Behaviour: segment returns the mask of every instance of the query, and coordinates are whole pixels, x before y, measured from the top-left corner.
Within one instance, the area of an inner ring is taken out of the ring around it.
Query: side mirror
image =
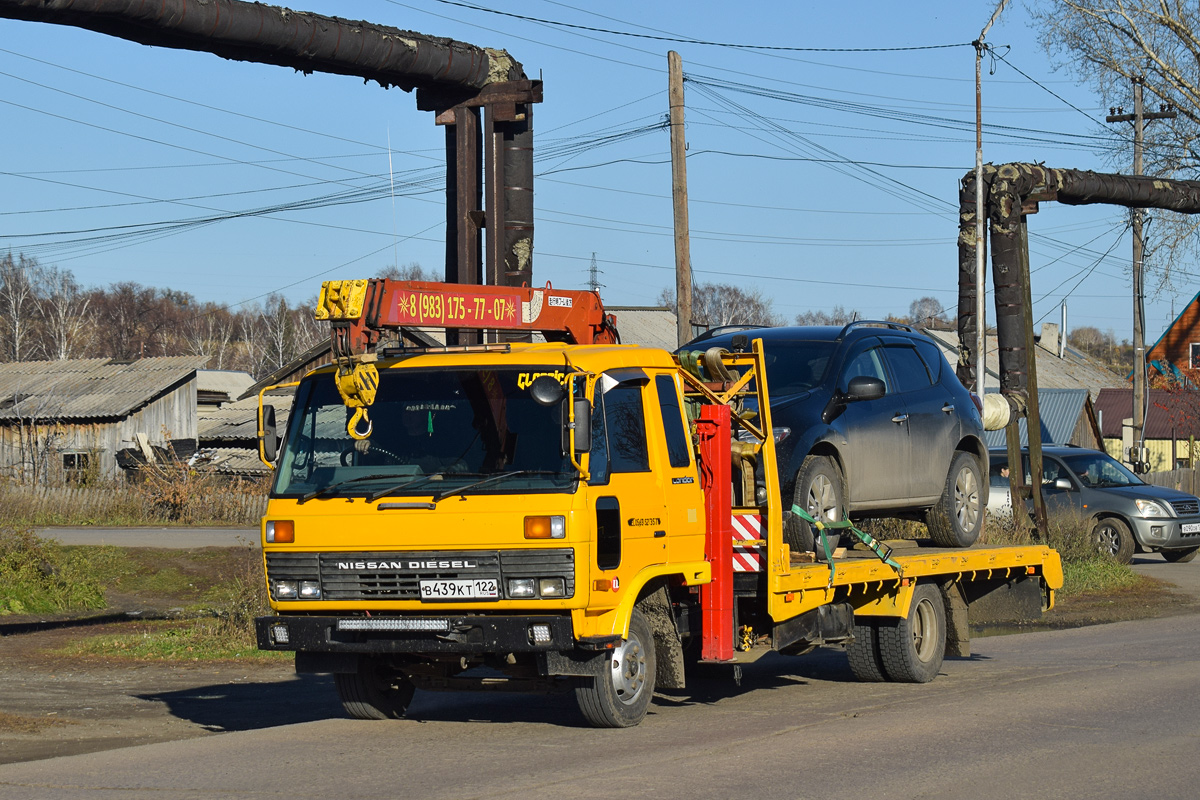
[[[1054,488],[1062,490],[1069,490],[1073,489],[1071,481],[1065,478],[1058,478],[1054,483]]]
[[[260,409],[258,434],[260,459],[269,466],[273,467],[277,456],[279,443],[277,434],[275,410],[272,405],[261,405]]]
[[[857,402],[878,399],[886,394],[886,387],[882,380],[868,376],[858,376],[850,380],[845,397],[848,402]]]
[[[574,452],[578,454],[589,452],[591,448],[591,405],[585,398],[574,399],[574,426],[573,430]]]

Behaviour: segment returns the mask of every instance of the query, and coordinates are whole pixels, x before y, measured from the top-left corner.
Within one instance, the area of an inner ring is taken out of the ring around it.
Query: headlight
[[[305,580],[299,582],[298,593],[300,599],[316,600],[321,598],[321,587],[319,581]]]
[[[535,583],[533,579],[527,578],[519,578],[508,580],[508,596],[511,598],[531,598],[536,596],[535,591]]]
[[[1140,514],[1144,517],[1166,517],[1170,516],[1163,505],[1155,501],[1139,499],[1135,502]]]
[[[296,581],[292,580],[278,580],[274,582],[273,593],[276,600],[284,600],[297,599],[298,595],[298,585]]]
[[[559,577],[553,577],[549,578],[539,578],[539,595],[544,598],[553,597],[563,597],[565,594],[565,582],[563,578]]]

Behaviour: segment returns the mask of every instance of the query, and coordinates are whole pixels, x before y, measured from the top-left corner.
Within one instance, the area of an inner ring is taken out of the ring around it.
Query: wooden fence
[[[1175,489],[1197,495],[1200,490],[1200,478],[1197,474],[1200,470],[1193,468],[1181,468],[1175,470],[1149,473],[1140,476],[1146,483]]]
[[[31,517],[64,519],[64,524],[81,524],[88,520],[102,520],[106,518],[135,516],[150,524],[160,520],[162,516],[160,505],[151,494],[134,488],[102,487],[64,487],[32,486],[4,483],[0,485],[0,516],[7,516],[4,506],[20,508],[24,515]],[[221,515],[231,523],[257,524],[259,518],[266,513],[267,498],[262,495],[244,493],[224,492],[218,497],[197,496],[192,500],[198,505],[211,509],[219,507]]]

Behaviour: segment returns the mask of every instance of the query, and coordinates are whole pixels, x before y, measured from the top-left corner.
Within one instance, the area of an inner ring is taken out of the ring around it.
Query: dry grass
[[[55,716],[32,717],[0,711],[0,733],[35,733],[47,727],[74,724],[78,724],[73,721],[59,718]]]

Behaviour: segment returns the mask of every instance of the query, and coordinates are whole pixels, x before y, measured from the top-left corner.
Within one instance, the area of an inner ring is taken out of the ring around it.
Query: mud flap
[[[1043,604],[1042,580],[1040,576],[1031,575],[1012,580],[983,581],[963,586],[968,600],[970,624],[976,624],[1031,621],[1041,619]]]
[[[672,610],[666,585],[664,583],[655,591],[640,598],[637,603],[637,608],[642,612],[653,631],[656,660],[656,687],[661,688],[685,688],[685,671],[681,637]]]
[[[804,652],[818,645],[841,643],[851,638],[854,622],[853,607],[847,603],[836,603],[822,606],[775,625],[773,635],[773,648],[784,654],[796,654]]]

